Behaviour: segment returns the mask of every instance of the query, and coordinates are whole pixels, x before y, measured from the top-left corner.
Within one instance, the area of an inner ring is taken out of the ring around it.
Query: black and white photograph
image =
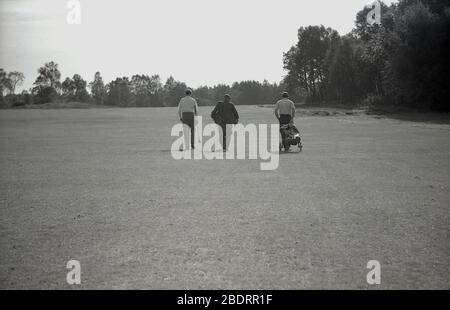
[[[88,291],[178,291],[167,304],[211,308],[220,305],[269,305],[281,301],[274,291],[447,291],[450,287],[450,1],[443,0],[0,0],[0,291]],[[208,297],[208,292],[231,292]]]

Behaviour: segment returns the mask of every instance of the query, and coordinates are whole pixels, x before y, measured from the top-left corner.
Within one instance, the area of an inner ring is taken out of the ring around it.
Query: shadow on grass
[[[370,116],[380,119],[390,119],[404,121],[409,122],[413,122],[431,124],[441,124],[450,125],[450,113],[420,113],[416,112],[414,113],[396,113],[392,114],[384,113],[369,113]]]
[[[283,151],[279,152],[280,157],[281,156],[288,155],[299,155],[303,153],[305,151],[301,151],[295,150],[296,151],[291,151],[285,152]]]
[[[446,112],[430,112],[406,107],[387,105],[366,106],[355,103],[348,103],[344,104],[336,102],[325,102],[323,103],[296,103],[297,111],[297,115],[302,116],[327,116],[349,116],[368,115],[375,118],[382,119],[388,119],[429,124],[450,124],[450,113]],[[273,105],[261,105],[258,107],[273,108]]]
[[[367,106],[365,109],[365,114],[380,119],[390,119],[404,121],[409,122],[413,122],[429,124],[450,124],[450,113],[446,112],[430,112],[422,109],[406,107],[402,106],[390,105],[384,105],[380,104],[378,105]]]
[[[291,155],[299,155],[303,153],[304,151],[305,150],[300,151],[296,150],[291,150],[287,152],[282,151],[278,153],[280,156]],[[204,154],[223,154],[226,156],[227,153],[224,153],[224,152],[220,150],[221,151],[210,152],[212,151],[207,151],[201,152]],[[160,150],[161,153],[170,153],[173,151],[169,150]],[[186,151],[174,151],[182,153],[185,152],[193,154],[194,153],[190,150]],[[275,154],[274,152],[270,152],[271,154]]]

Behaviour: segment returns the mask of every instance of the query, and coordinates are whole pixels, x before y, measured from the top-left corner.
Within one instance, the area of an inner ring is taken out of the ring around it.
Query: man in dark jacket
[[[231,95],[225,94],[223,102],[219,102],[214,109],[211,114],[212,119],[222,128],[222,133],[223,137],[222,141],[223,151],[226,152],[227,148],[227,133],[226,128],[227,124],[237,124],[239,120],[239,115],[234,105],[231,101]]]

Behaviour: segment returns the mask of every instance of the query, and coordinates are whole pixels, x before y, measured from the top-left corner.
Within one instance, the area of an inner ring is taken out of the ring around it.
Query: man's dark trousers
[[[190,127],[191,133],[191,147],[194,148],[195,146],[195,139],[194,135],[195,131],[195,114],[192,112],[184,112],[182,115],[182,122]]]
[[[223,124],[222,126],[221,124],[222,132],[222,142],[223,150],[227,150],[227,129],[226,131],[227,124]]]
[[[279,118],[280,124],[280,126],[286,125],[290,123],[292,119],[292,116],[287,114],[283,114],[281,115],[280,116],[280,120]]]
[[[292,119],[291,115],[283,114],[281,115],[279,120],[280,124],[280,131],[283,141],[285,138],[285,136],[282,130],[281,131],[281,126],[286,125],[290,123]]]

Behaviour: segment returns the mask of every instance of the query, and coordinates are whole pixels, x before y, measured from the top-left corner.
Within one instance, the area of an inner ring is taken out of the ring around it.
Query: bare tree
[[[7,79],[6,88],[11,92],[9,93],[14,96],[16,87],[21,85],[23,82],[25,78],[24,74],[20,72],[16,71],[14,71],[9,73],[8,72],[6,79]]]

